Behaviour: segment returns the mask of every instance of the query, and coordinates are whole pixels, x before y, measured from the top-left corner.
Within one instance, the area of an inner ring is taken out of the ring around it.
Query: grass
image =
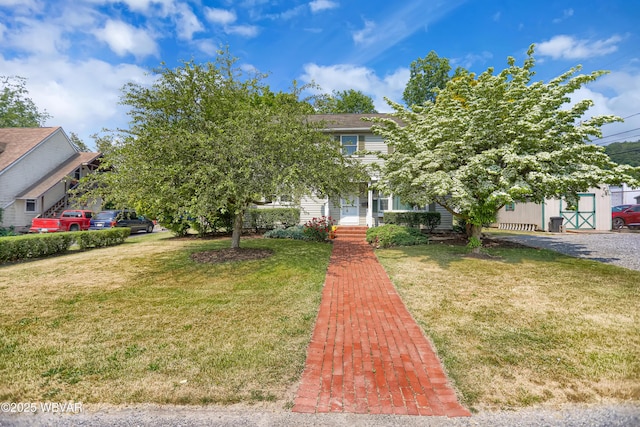
[[[321,290],[331,249],[330,245],[287,240],[243,239],[242,247],[269,248],[275,252],[271,258],[238,263],[200,264],[191,260],[190,253],[229,246],[229,240],[180,240],[163,233],[133,238],[123,245],[0,267],[0,401],[75,401],[116,404],[129,403],[192,404],[287,401],[290,386],[299,378],[320,300]]]
[[[563,256],[547,250],[506,248],[487,250],[493,259],[481,259],[463,256],[469,251],[463,247],[444,244],[377,251],[377,255],[395,284],[409,310],[434,343],[446,369],[462,396],[463,403],[475,410],[517,408],[541,404],[555,406],[572,403],[640,401],[640,272],[600,263]]]

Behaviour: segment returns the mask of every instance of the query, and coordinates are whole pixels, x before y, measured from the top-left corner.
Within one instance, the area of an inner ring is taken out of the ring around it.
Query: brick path
[[[327,274],[317,321],[308,350],[305,368],[292,411],[305,413],[344,412],[358,413],[457,416],[470,416],[469,412],[460,405],[429,342],[408,312],[387,275],[363,237],[342,236],[338,230],[338,237],[335,241]]]

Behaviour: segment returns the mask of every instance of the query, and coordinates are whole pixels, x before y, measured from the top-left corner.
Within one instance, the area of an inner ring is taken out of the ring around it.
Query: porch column
[[[366,217],[366,224],[369,228],[374,226],[373,215],[373,192],[371,189],[371,184],[372,186],[371,180],[368,184],[368,203]]]

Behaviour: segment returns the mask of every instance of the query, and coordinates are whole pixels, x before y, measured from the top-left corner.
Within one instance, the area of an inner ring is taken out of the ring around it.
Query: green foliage
[[[367,229],[366,238],[367,242],[376,246],[377,247],[385,248],[393,246],[410,246],[424,244],[428,244],[428,237],[424,235],[417,229],[409,227],[391,224],[380,226]]]
[[[118,227],[102,230],[91,230],[78,233],[74,233],[75,240],[81,249],[98,248],[118,245],[124,243],[127,237],[130,235],[131,229],[123,227]]]
[[[435,102],[438,91],[444,88],[451,77],[449,75],[451,68],[448,58],[440,58],[435,51],[430,51],[428,55],[423,58],[419,58],[411,63],[410,68],[410,78],[403,93],[403,99],[407,105],[411,108],[415,105],[419,106],[428,101]],[[458,68],[455,72],[454,77],[462,73],[462,69]]]
[[[620,164],[624,164],[636,167],[640,166],[640,140],[635,142],[625,142],[613,143],[605,146],[605,151],[614,162]]]
[[[69,136],[70,141],[72,142],[74,146],[78,148],[79,151],[84,152],[89,152],[90,150],[89,148],[76,133],[72,132],[71,132]]]
[[[441,216],[439,212],[385,212],[383,220],[386,224],[390,224],[403,225],[411,227],[417,227],[424,226],[430,233],[441,223]]]
[[[336,222],[330,217],[323,216],[318,218],[313,218],[309,221],[304,224],[303,231],[304,236],[308,240],[323,242],[328,240],[332,231],[332,228]]]
[[[40,112],[35,104],[28,96],[28,91],[26,88],[26,79],[22,77],[16,77],[0,76],[0,128],[5,127],[38,127],[44,124],[51,116],[45,111]]]
[[[372,98],[360,91],[350,89],[342,91],[334,91],[332,95],[325,95],[318,98],[315,103],[315,108],[318,114],[354,114],[377,113]]]
[[[598,116],[579,121],[594,102],[587,99],[568,106],[570,95],[604,73],[578,74],[579,66],[547,82],[532,82],[534,62],[532,46],[523,66],[517,66],[513,58],[508,58],[508,67],[495,75],[492,67],[478,76],[465,72],[450,80],[434,102],[428,101],[425,105],[408,109],[396,103],[391,103],[402,126],[390,119],[374,119],[373,130],[396,148],[392,154],[381,156],[387,159],[382,169],[384,179],[379,186],[386,194],[394,194],[417,205],[437,203],[469,225],[471,230],[494,221],[499,209],[507,203],[520,202],[542,202],[547,198],[577,199],[578,193],[603,184],[619,184],[640,185],[635,178],[640,175],[640,170],[614,164],[600,147],[589,143],[590,138],[601,136],[601,125],[619,120],[613,116]]]
[[[473,249],[477,249],[481,247],[482,247],[482,243],[480,239],[481,238],[475,237],[477,236],[473,236],[469,238],[467,245],[468,248]]]
[[[298,225],[285,228],[276,228],[265,232],[263,236],[266,238],[284,239],[305,240],[307,239],[303,231],[303,226]]]
[[[38,234],[4,237],[0,238],[0,262],[8,262],[41,257],[64,253],[69,249],[74,242],[74,236],[81,233],[73,232],[65,232],[63,233]]]
[[[251,228],[255,229],[255,231],[275,229],[277,227],[289,227],[298,224],[300,220],[300,210],[296,208],[269,208],[259,209],[255,208],[253,209],[248,209],[246,213]]]
[[[157,218],[166,228],[185,232],[185,218],[207,218],[211,212],[227,212],[234,217],[232,247],[239,246],[244,213],[248,207],[267,199],[274,194],[288,194],[295,198],[311,193],[342,194],[349,192],[354,184],[365,178],[364,169],[356,160],[341,155],[339,143],[321,132],[321,124],[308,122],[309,104],[297,99],[304,88],[293,87],[292,93],[274,93],[263,83],[264,75],[248,75],[234,65],[236,61],[227,51],[220,51],[213,62],[202,64],[187,62],[174,69],[163,66],[157,70],[157,79],[151,87],[131,82],[125,86],[122,103],[130,108],[130,128],[111,140],[101,164],[101,173],[92,174],[82,182],[83,200],[98,198],[122,206],[129,206],[150,217]]]

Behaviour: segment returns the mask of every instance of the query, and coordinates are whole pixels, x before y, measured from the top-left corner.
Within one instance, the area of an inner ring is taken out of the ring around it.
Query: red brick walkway
[[[470,412],[460,405],[429,342],[408,312],[387,275],[363,237],[354,238],[346,237],[335,240],[324,288],[319,313],[307,356],[306,364],[292,411],[309,413],[342,412],[380,414],[437,415],[444,416],[469,416]]]

